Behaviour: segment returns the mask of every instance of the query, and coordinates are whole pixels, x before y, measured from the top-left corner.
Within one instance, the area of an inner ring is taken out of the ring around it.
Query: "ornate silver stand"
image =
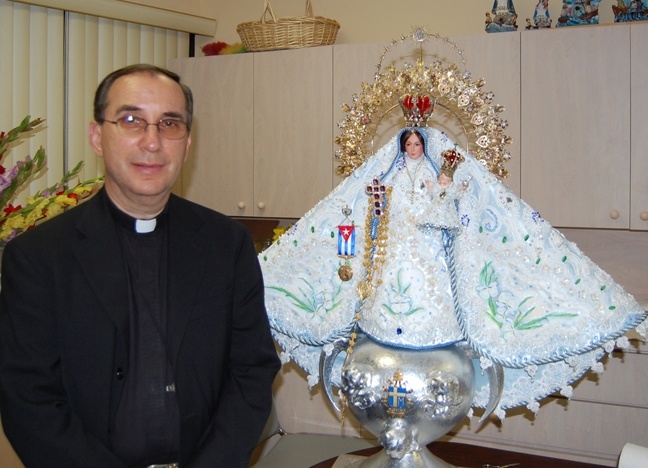
[[[344,364],[341,376],[341,390],[348,409],[368,431],[375,435],[383,448],[378,454],[370,457],[360,465],[365,468],[390,467],[398,468],[431,467],[439,468],[452,466],[432,454],[425,446],[451,430],[466,416],[472,405],[475,389],[475,370],[469,353],[457,346],[451,345],[432,350],[412,350],[383,346],[361,334]],[[322,382],[331,403],[337,408],[331,389],[331,375],[336,357],[345,347],[341,343],[334,353],[327,356],[323,354],[321,364]]]

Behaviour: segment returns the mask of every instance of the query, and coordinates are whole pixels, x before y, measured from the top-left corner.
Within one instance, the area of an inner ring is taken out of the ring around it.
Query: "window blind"
[[[114,69],[134,63],[145,62],[165,67],[169,59],[189,56],[189,33],[52,9],[4,0],[0,0],[0,48],[3,52],[4,65],[0,78],[3,99],[0,105],[0,131],[15,127],[28,113],[33,118],[40,117],[46,120],[44,127],[29,138],[16,142],[3,162],[7,170],[27,155],[33,155],[41,145],[46,149],[48,169],[45,174],[32,181],[28,189],[20,192],[17,202],[23,203],[26,196],[53,184],[61,178],[65,171],[83,160],[84,167],[79,177],[83,180],[103,175],[103,167],[89,145],[87,134],[88,123],[92,120],[92,103],[95,90],[100,80]]]

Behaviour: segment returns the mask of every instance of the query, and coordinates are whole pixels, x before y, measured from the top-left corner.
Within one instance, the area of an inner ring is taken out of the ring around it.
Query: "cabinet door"
[[[630,96],[631,104],[632,137],[631,142],[631,160],[632,164],[631,181],[631,208],[630,229],[648,230],[648,132],[645,125],[648,121],[648,63],[645,48],[648,41],[648,23],[637,23],[631,25],[631,53],[632,61],[631,92]]]
[[[545,30],[527,31],[522,33],[521,80],[521,104],[522,166],[521,187],[522,197],[555,226],[628,229],[629,225],[630,131],[630,28],[614,26],[572,27]]]
[[[332,46],[324,46],[292,50],[254,53],[254,180],[255,216],[269,217],[298,218],[302,216],[331,191],[333,186],[332,161],[334,156],[332,122]]]
[[[189,199],[232,216],[253,216],[253,210],[253,59],[252,54],[232,55],[171,60],[169,65],[194,92],[194,123],[192,131],[192,150],[183,171],[183,195]]]
[[[512,138],[512,142],[507,148],[512,158],[504,165],[510,175],[502,181],[515,193],[520,194],[520,173],[521,161],[520,150],[521,146],[520,100],[521,87],[520,74],[521,33],[504,33],[502,34],[472,35],[452,38],[463,51],[463,55],[466,61],[466,69],[474,79],[482,78],[485,82],[484,90],[492,91],[495,97],[494,104],[503,105],[505,109],[501,116],[509,123],[505,133]]]

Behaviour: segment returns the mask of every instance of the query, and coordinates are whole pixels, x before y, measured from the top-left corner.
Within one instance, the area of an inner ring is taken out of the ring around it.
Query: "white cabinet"
[[[170,61],[169,67],[181,75],[182,80],[192,89],[194,96],[194,124],[192,130],[192,149],[182,174],[182,192],[184,196],[196,202],[230,215],[252,215],[254,204],[254,187],[253,88],[253,56],[249,54],[227,56],[180,59]]]
[[[648,230],[648,132],[646,128],[648,124],[648,62],[645,48],[648,41],[648,23],[639,22],[631,26],[631,81],[630,85],[631,125],[631,162],[632,170],[631,174],[630,229]]]
[[[523,198],[555,226],[628,229],[630,225],[630,144],[631,140],[630,55],[630,26],[597,26],[562,28],[522,32],[521,79],[522,176],[521,191]]]
[[[304,49],[254,53],[254,216],[300,218],[333,189],[333,174],[332,163],[334,156],[332,122],[332,47],[327,46]]]
[[[169,65],[192,88],[195,99],[195,123],[192,133],[192,152],[183,172],[183,196],[232,216],[298,218],[330,192],[333,186],[332,165],[333,156],[332,109],[332,47],[172,60]]]
[[[467,64],[467,69],[471,74],[473,79],[482,78],[485,82],[484,90],[492,91],[495,97],[495,104],[503,105],[505,109],[501,116],[509,123],[505,133],[512,138],[512,143],[507,147],[512,157],[505,165],[510,175],[502,181],[519,196],[520,192],[521,140],[520,98],[521,88],[520,65],[521,47],[519,34],[497,33],[496,34],[478,35],[461,36],[453,39],[462,50]]]

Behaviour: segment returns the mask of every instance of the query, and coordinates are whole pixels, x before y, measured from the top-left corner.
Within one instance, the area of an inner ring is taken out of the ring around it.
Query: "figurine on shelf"
[[[557,26],[572,26],[598,24],[599,20],[598,8],[599,6],[600,0],[563,0],[563,5],[561,15],[558,19]]]
[[[614,22],[648,21],[648,0],[618,0],[617,5],[613,5],[612,7],[614,15]]]
[[[486,33],[517,31],[517,15],[513,4],[513,0],[494,0],[493,7],[490,13],[486,13]]]
[[[552,19],[551,21],[548,8],[548,0],[539,0],[535,8],[533,18],[533,24],[530,19],[527,19],[527,23],[526,30],[534,29],[538,29],[551,28],[552,24]]]

